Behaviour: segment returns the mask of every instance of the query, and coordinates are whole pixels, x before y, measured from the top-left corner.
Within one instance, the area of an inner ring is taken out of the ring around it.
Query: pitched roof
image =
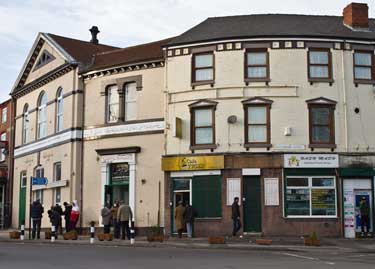
[[[93,63],[86,71],[96,70],[114,66],[143,62],[162,59],[164,58],[162,47],[166,45],[172,39],[170,38],[165,39],[153,42],[120,49],[99,53],[97,53],[94,57]]]
[[[369,27],[368,31],[353,30],[343,24],[343,16],[337,16],[296,15],[285,14],[264,14],[260,15],[247,15],[220,17],[215,17],[209,18],[172,40],[168,45],[179,45],[191,43],[229,39],[238,38],[253,38],[276,37],[306,37],[356,39],[375,40],[375,19],[369,19]]]
[[[90,42],[65,37],[53,34],[48,33],[49,36],[61,47],[71,56],[78,62],[84,65],[91,63],[93,55],[97,53],[118,49],[118,47],[111,46],[102,44],[94,44]]]

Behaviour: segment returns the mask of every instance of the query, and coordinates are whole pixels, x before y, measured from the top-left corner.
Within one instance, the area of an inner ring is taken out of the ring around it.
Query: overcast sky
[[[0,63],[0,102],[6,100],[18,74],[36,37],[39,32],[46,32],[84,40],[90,40],[90,34],[88,30],[92,25],[97,25],[101,32],[99,36],[99,42],[122,47],[152,41],[180,34],[208,17],[247,14],[281,13],[298,14],[342,15],[342,9],[351,1],[345,0],[246,0],[145,0],[141,1],[119,0],[61,0],[57,1],[45,0],[0,0],[0,49],[2,53]],[[369,4],[369,16],[375,18],[375,1],[371,0],[357,1]]]

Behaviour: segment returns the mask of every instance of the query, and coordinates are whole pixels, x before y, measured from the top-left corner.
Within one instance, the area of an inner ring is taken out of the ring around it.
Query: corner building
[[[215,234],[230,235],[232,230],[231,207],[234,197],[240,197],[243,233],[263,233],[267,235],[306,235],[315,231],[320,236],[326,236],[354,238],[360,231],[360,223],[358,215],[359,198],[365,196],[370,207],[371,231],[374,220],[374,158],[375,148],[374,127],[371,123],[374,117],[374,71],[375,19],[368,19],[368,5],[353,3],[344,8],[343,16],[275,15],[252,15],[209,18],[171,41],[166,47],[166,89],[167,93],[166,138],[166,150],[162,160],[162,167],[165,173],[165,225],[167,233],[174,234],[174,209],[179,201],[192,204],[198,212],[195,228],[197,237]]]

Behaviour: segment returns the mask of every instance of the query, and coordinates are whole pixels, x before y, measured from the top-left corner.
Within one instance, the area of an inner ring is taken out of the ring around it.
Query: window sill
[[[310,78],[307,80],[311,83],[330,83],[330,84],[334,83],[334,80],[330,78]]]
[[[253,82],[264,82],[269,83],[271,80],[268,78],[245,78],[245,80],[244,80],[246,84]]]
[[[210,85],[212,88],[214,85],[215,81],[213,80],[209,80],[207,81],[200,81],[192,82],[191,85],[194,89],[195,86]]]
[[[354,79],[354,83],[357,84],[375,84],[375,80],[358,79]]]
[[[57,181],[53,181],[49,183],[46,185],[37,185],[33,186],[32,190],[34,191],[46,189],[58,188],[59,187],[64,187],[68,186],[69,180],[61,180]]]
[[[268,149],[272,147],[272,144],[268,143],[245,143],[244,146],[246,149],[251,148],[266,148]]]
[[[334,149],[338,146],[335,144],[320,144],[316,143],[318,144],[309,144],[308,147],[312,149],[317,148],[327,148]]]
[[[215,144],[211,144],[207,145],[194,145],[190,146],[190,150],[201,150],[208,149],[212,150],[217,148],[217,145]]]

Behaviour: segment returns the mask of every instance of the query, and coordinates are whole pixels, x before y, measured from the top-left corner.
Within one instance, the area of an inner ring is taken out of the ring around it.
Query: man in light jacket
[[[101,211],[102,223],[104,226],[104,232],[105,234],[109,234],[110,232],[110,226],[112,214],[111,215],[111,210],[108,208],[110,207],[108,204],[104,206]]]
[[[127,237],[130,241],[130,236],[129,221],[132,221],[133,216],[132,211],[129,205],[128,205],[123,202],[121,202],[121,205],[118,210],[117,215],[117,220],[121,222],[121,236],[122,240],[125,240],[125,231],[127,236]]]

